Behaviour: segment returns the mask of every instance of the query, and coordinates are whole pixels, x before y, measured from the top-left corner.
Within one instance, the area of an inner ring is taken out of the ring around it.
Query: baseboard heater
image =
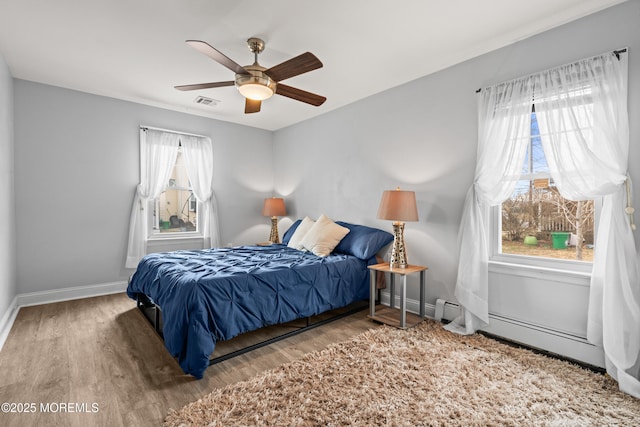
[[[484,335],[511,345],[527,348],[535,352],[574,363],[597,372],[603,372],[604,362],[603,351],[587,341],[585,337],[574,335],[561,331],[496,314],[489,313],[490,325],[478,331]],[[444,323],[450,322],[461,314],[461,308],[459,304],[441,299],[436,299],[434,319]]]
[[[446,321],[450,321],[454,319],[460,314],[460,305],[441,299],[436,299],[434,319],[440,322]],[[445,309],[449,310],[448,311],[447,315],[445,315]]]

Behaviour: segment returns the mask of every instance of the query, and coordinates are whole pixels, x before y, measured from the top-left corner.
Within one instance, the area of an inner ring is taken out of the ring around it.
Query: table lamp
[[[279,234],[278,235],[277,217],[286,215],[286,210],[283,198],[271,197],[273,198],[265,198],[264,203],[262,214],[264,216],[271,216],[271,228],[269,240],[272,243],[280,243]]]
[[[404,268],[408,267],[406,250],[404,240],[404,221],[418,221],[418,215],[415,196],[415,192],[411,191],[402,191],[399,187],[395,190],[388,190],[383,192],[377,216],[380,219],[395,221],[393,223],[394,239],[390,264],[390,268]]]

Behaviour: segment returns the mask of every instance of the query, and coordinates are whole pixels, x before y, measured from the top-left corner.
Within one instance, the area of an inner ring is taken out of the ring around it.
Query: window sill
[[[175,235],[155,235],[148,237],[147,241],[154,242],[172,241],[181,240],[195,240],[199,239],[201,240],[204,238],[203,235],[196,233],[191,234],[183,233],[177,234]]]
[[[200,242],[204,241],[204,236],[201,234],[197,234],[181,234],[173,236],[150,236],[147,239],[147,243],[151,245],[174,244],[184,243],[191,242]]]
[[[572,269],[565,269],[560,266],[556,267],[541,264],[537,265],[531,264],[518,263],[511,260],[491,260],[488,267],[490,273],[511,275],[566,282],[581,286],[589,286],[591,277],[591,264],[585,263],[578,264]]]

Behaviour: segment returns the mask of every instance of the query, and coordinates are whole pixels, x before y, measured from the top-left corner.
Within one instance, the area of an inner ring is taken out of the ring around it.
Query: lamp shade
[[[396,221],[418,221],[418,214],[415,196],[415,192],[397,189],[395,190],[388,190],[383,192],[377,216],[380,219]]]
[[[283,198],[271,197],[273,198],[265,198],[262,214],[264,216],[268,216],[272,217],[277,216],[282,216],[286,215],[286,210]]]

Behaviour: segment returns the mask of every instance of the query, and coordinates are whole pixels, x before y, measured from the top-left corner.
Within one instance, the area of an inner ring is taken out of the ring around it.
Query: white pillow
[[[301,222],[296,229],[288,243],[287,246],[296,249],[301,250],[305,250],[301,243],[304,237],[307,233],[312,227],[316,222],[307,216],[301,221]]]
[[[323,214],[318,219],[304,237],[301,243],[304,248],[312,252],[316,255],[322,257],[328,256],[339,243],[350,231],[350,230],[337,224]]]

